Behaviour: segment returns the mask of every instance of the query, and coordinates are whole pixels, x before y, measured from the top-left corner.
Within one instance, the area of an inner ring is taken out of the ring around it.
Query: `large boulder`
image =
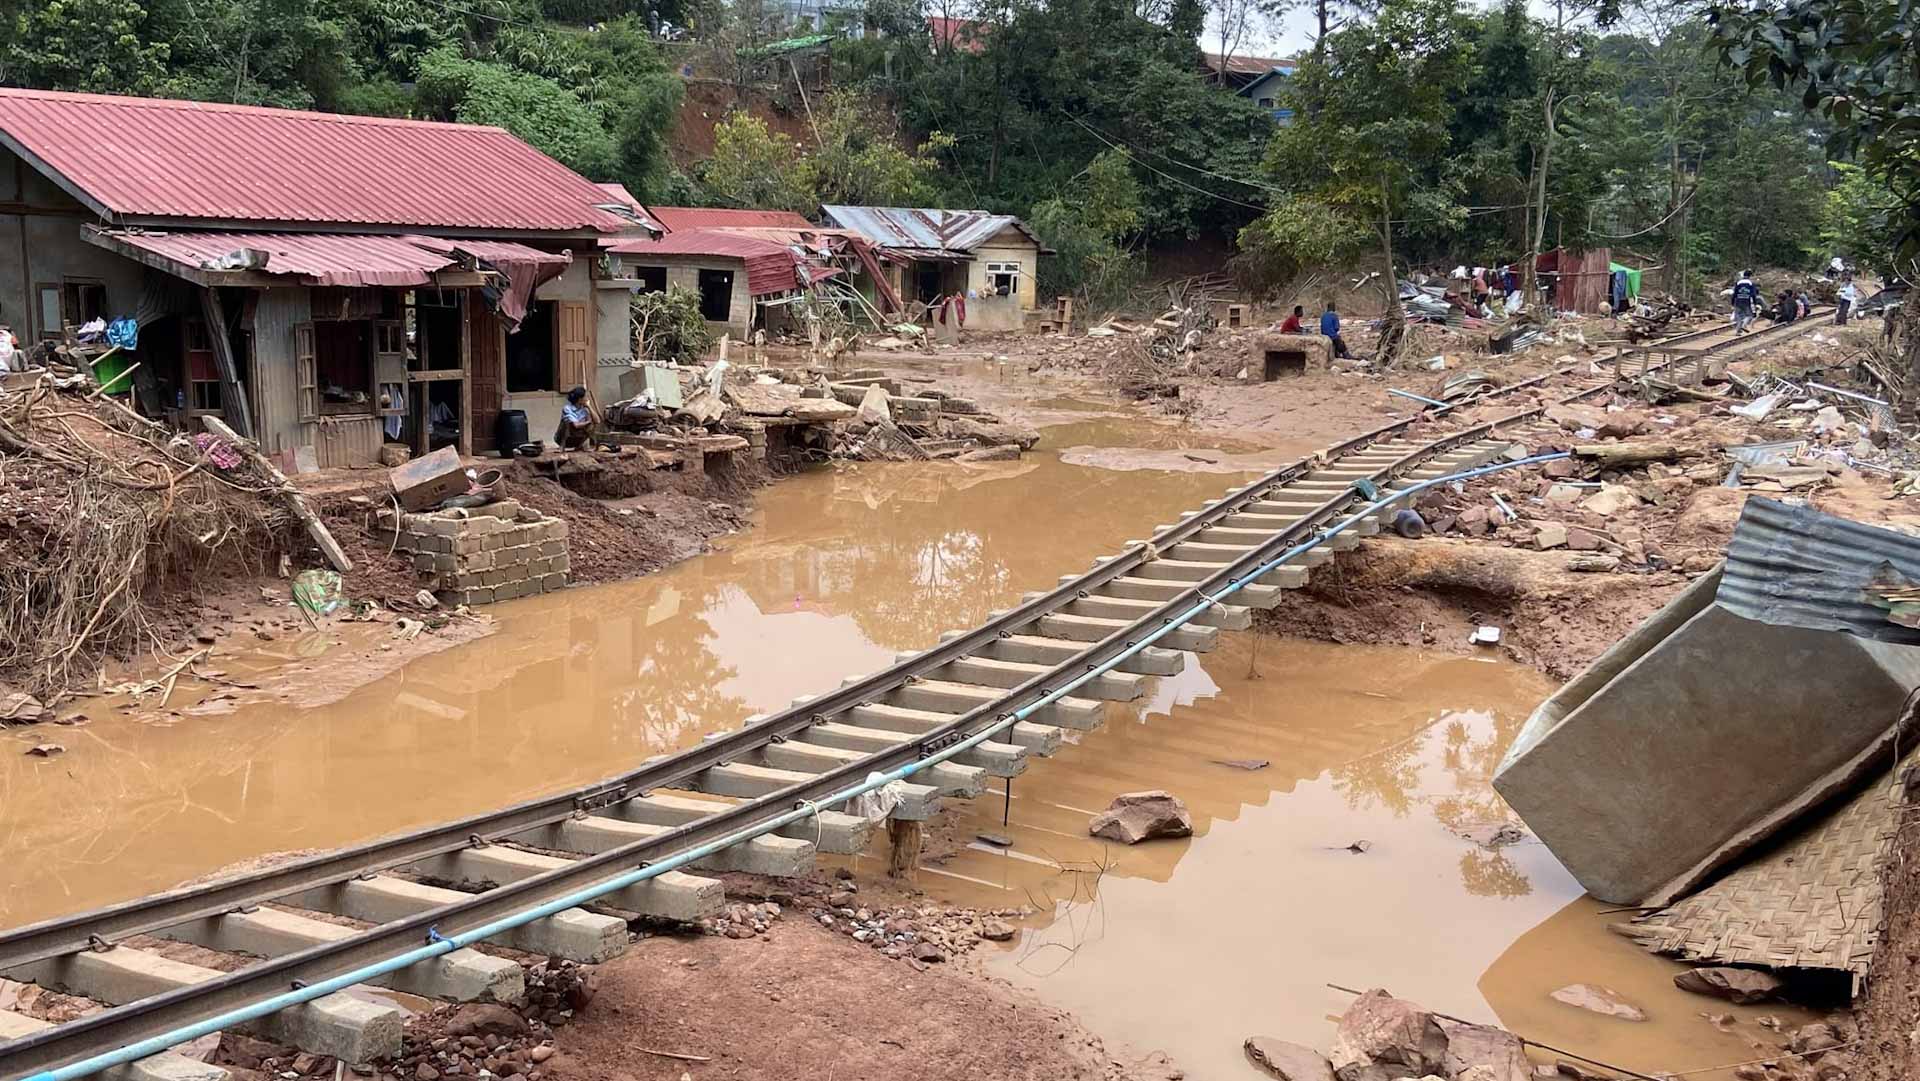
[[[1183,837],[1192,835],[1192,818],[1184,803],[1166,791],[1153,790],[1123,794],[1115,798],[1107,810],[1093,817],[1089,824],[1089,832],[1094,836],[1129,844],[1162,837]]]
[[[1517,1036],[1501,1028],[1468,1024],[1447,1024],[1442,1027],[1446,1035],[1445,1073],[1458,1081],[1532,1081],[1532,1065],[1526,1057],[1524,1044]]]
[[[1432,1014],[1414,1003],[1396,998],[1382,989],[1373,989],[1360,996],[1341,1018],[1330,1057],[1338,1081],[1395,1081],[1444,1073],[1448,1039]]]
[[[1698,994],[1721,998],[1737,1004],[1750,1004],[1764,1001],[1778,994],[1784,986],[1784,981],[1765,971],[1725,966],[1711,966],[1692,969],[1675,975],[1673,982],[1680,989]]]
[[[1039,442],[1039,434],[1035,429],[1019,424],[1002,421],[987,421],[967,416],[953,416],[946,419],[949,435],[954,438],[972,440],[988,445],[1016,445],[1023,451],[1029,450]]]
[[[1335,1081],[1332,1067],[1327,1058],[1311,1048],[1270,1037],[1255,1036],[1247,1039],[1243,1046],[1248,1059],[1267,1074],[1282,1081]]]

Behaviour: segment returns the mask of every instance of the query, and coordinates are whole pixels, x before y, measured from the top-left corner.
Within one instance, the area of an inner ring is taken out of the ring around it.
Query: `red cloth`
[[[1303,333],[1301,318],[1296,314],[1291,314],[1282,323],[1280,329],[1281,333],[1290,334],[1299,334]]]

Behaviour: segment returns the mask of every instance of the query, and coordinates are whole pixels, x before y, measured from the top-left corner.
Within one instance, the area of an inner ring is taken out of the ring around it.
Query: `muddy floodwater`
[[[1802,1024],[1809,1017],[1779,1007],[1738,1009],[1674,989],[1670,977],[1681,970],[1605,930],[1609,920],[1537,840],[1500,843],[1499,826],[1517,822],[1488,782],[1527,713],[1556,686],[1536,671],[1506,662],[1392,647],[1342,646],[1235,635],[1179,676],[1162,679],[1145,706],[1109,706],[1107,724],[1017,778],[1010,795],[966,804],[970,842],[959,854],[920,872],[922,888],[956,905],[1037,908],[1019,939],[990,962],[990,970],[1076,1012],[1091,1029],[1142,1052],[1163,1050],[1193,1078],[1264,1077],[1241,1054],[1245,1037],[1264,1034],[1325,1047],[1351,996],[1329,987],[1382,988],[1468,1020],[1501,1023],[1531,1037],[1644,1072],[1688,1070],[1751,1059],[1763,1014]],[[1089,838],[1086,823],[1119,792],[1156,788],[1178,794],[1193,812],[1195,837],[1126,847]],[[1552,991],[1578,982],[1606,986],[1647,1012],[1644,1023],[1609,1018],[1552,1001]]]
[[[1385,986],[1426,1004],[1641,1069],[1690,1069],[1749,1058],[1754,1014],[1675,992],[1669,966],[1605,931],[1605,916],[1536,841],[1489,848],[1474,841],[1510,818],[1487,779],[1522,719],[1552,686],[1534,672],[1487,658],[1232,637],[1140,703],[1109,707],[1109,721],[1017,779],[1006,807],[996,795],[963,806],[960,835],[1005,834],[1011,848],[975,843],[920,876],[930,896],[956,904],[1037,910],[990,969],[1067,1008],[1118,1046],[1167,1052],[1195,1078],[1253,1077],[1239,1044],[1256,1033],[1324,1045],[1349,997],[1324,985]],[[260,856],[346,844],[596,780],[887,663],[1058,579],[1305,448],[1229,445],[1060,400],[1043,450],[1015,463],[835,466],[765,489],[754,527],[710,554],[645,579],[496,605],[497,633],[421,659],[322,708],[247,705],[232,713],[150,725],[104,710],[85,726],[58,731],[68,753],[48,760],[21,755],[18,735],[0,737],[0,927],[12,926],[142,895]],[[1120,791],[1169,788],[1193,808],[1196,837],[1124,850],[1088,840],[1085,821]],[[1552,989],[1577,982],[1606,984],[1649,1012],[1638,1025],[1552,1003]],[[326,641],[315,637],[221,660],[236,676],[268,664],[298,664]],[[1708,1012],[1737,1018],[1721,1029],[1701,1018]]]

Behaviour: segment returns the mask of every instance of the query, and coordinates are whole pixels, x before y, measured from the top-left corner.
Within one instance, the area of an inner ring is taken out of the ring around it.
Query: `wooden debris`
[[[209,432],[228,441],[271,480],[275,489],[289,509],[303,524],[310,536],[334,568],[343,574],[353,571],[354,564],[307,502],[305,496],[293,487],[281,471],[250,441],[243,439],[220,418],[209,416],[201,418]]]

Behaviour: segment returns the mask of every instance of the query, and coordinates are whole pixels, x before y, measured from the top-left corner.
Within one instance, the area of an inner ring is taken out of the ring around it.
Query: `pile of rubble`
[[[609,407],[605,417],[615,442],[657,437],[732,436],[774,458],[881,460],[903,461],[949,459],[988,461],[1015,458],[1038,442],[1037,432],[984,412],[975,401],[932,385],[889,376],[877,369],[860,369],[844,376],[817,368],[733,367],[723,360],[706,369],[689,369],[682,373],[684,399],[670,408],[652,393]]]
[[[857,882],[841,881],[823,898],[808,898],[825,903],[811,911],[812,917],[823,927],[877,950],[884,956],[918,966],[945,962],[974,950],[983,942],[1009,942],[1017,935],[1012,921],[1030,914],[1023,910],[1005,909],[983,910],[900,905],[867,907],[860,904]]]
[[[1361,994],[1342,1016],[1329,1055],[1303,1045],[1263,1036],[1248,1037],[1243,1046],[1248,1059],[1267,1075],[1287,1081],[1539,1081],[1604,1081],[1648,1075],[1560,1052],[1497,1027],[1475,1024],[1429,1010],[1377,988]],[[1724,1067],[1739,1081],[1841,1081],[1855,1072],[1859,1063],[1848,1050],[1856,1036],[1850,1021],[1816,1022],[1789,1033],[1775,1018],[1762,1017],[1759,1024],[1783,1038],[1781,1046],[1756,1045],[1757,1059]],[[1528,1047],[1557,1059],[1551,1063],[1536,1063],[1528,1056]]]

